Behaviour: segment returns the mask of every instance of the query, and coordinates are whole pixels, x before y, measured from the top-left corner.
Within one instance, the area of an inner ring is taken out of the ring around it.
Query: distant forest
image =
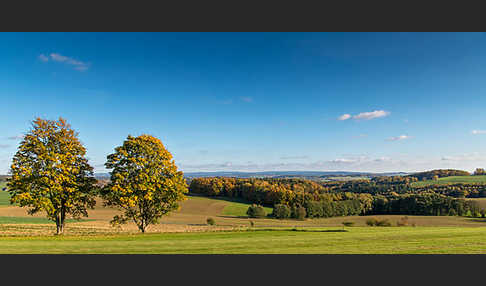
[[[431,185],[413,188],[412,183],[424,178],[439,176],[471,175],[465,171],[455,170],[435,170],[407,176],[401,176],[375,177],[369,180],[362,180],[319,182],[304,179],[260,178],[240,178],[214,177],[192,178],[189,189],[191,193],[213,196],[238,197],[256,204],[272,207],[279,205],[288,206],[296,216],[298,208],[305,209],[306,217],[324,217],[358,215],[383,214],[436,215],[468,216],[477,217],[486,216],[486,211],[480,208],[475,201],[463,199],[486,197],[486,184],[477,184]]]

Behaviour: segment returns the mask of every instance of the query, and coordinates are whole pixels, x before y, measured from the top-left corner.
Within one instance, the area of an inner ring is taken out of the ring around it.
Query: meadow
[[[5,188],[6,188],[6,182],[0,182],[0,207],[2,206],[6,206],[10,205],[9,201],[9,197],[10,197],[8,192],[2,190]]]
[[[200,197],[191,197],[182,204],[181,210],[162,219],[160,224],[149,228],[149,233],[139,234],[134,225],[127,225],[119,229],[109,226],[108,221],[117,210],[99,207],[90,212],[89,220],[79,222],[69,221],[66,227],[67,233],[61,237],[53,236],[55,225],[38,215],[33,217],[26,214],[25,210],[17,207],[1,207],[0,211],[15,210],[16,217],[0,216],[0,253],[486,253],[486,227],[486,220],[458,217],[429,217],[409,216],[410,223],[417,226],[397,227],[367,227],[365,222],[368,217],[358,216],[321,219],[310,219],[303,221],[266,219],[249,219],[242,216],[243,203]],[[393,226],[403,216],[374,216],[381,219],[389,219]],[[205,225],[206,217],[214,217],[216,226]],[[355,226],[346,228],[341,225],[343,221],[352,221]],[[254,221],[255,227],[249,227],[249,220]]]
[[[430,185],[437,185],[435,184],[442,185],[452,184],[467,183],[486,183],[486,175],[481,175],[479,176],[456,176],[442,177],[437,180],[431,180],[414,182],[413,181],[412,186],[416,187],[420,187]]]
[[[138,253],[153,254],[157,253],[178,254],[182,253],[203,254],[313,254],[321,253],[336,254],[422,254],[467,253],[486,254],[486,228],[422,227],[349,227],[344,230],[340,228],[270,229],[218,232],[182,233],[166,233],[135,235],[66,236],[62,237],[47,236],[31,237],[6,237],[0,238],[0,253],[120,253]]]
[[[9,197],[7,192],[0,192],[0,253],[219,253],[223,254],[238,253],[392,253],[486,253],[486,219],[444,216],[408,216],[409,226],[398,227],[397,222],[404,216],[396,215],[380,215],[372,217],[390,220],[392,227],[370,227],[366,225],[367,216],[338,217],[300,220],[279,220],[270,218],[250,219],[246,217],[247,203],[238,199],[209,198],[190,194],[179,210],[163,218],[158,225],[150,226],[147,234],[140,234],[133,223],[116,228],[110,226],[109,222],[113,215],[120,213],[117,209],[104,207],[99,200],[95,209],[89,211],[89,217],[79,221],[68,219],[66,227],[66,233],[62,236],[54,236],[55,224],[46,219],[42,214],[28,215],[25,208],[9,205]],[[206,220],[209,216],[215,220],[216,225],[212,226],[207,225]],[[353,223],[353,227],[342,227],[344,221]],[[271,208],[264,208],[267,214],[271,213]]]

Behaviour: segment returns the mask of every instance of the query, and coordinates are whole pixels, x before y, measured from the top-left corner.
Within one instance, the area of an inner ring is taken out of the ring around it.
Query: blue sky
[[[98,172],[103,172],[105,159],[129,135],[151,134],[159,137],[173,155],[178,166],[185,171],[212,171],[231,170],[248,171],[281,170],[415,171],[437,168],[459,168],[469,170],[486,165],[486,35],[478,33],[1,33],[0,38],[0,98],[3,105],[0,128],[0,174],[7,173],[11,159],[20,141],[18,137],[30,129],[30,121],[38,116],[49,119],[66,118],[77,131],[88,152],[90,162]]]

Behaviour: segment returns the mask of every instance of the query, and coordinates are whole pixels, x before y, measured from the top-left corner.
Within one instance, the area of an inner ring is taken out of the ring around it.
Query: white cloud
[[[472,130],[472,132],[471,133],[476,135],[477,134],[486,134],[486,130]]]
[[[391,161],[391,158],[389,157],[382,157],[374,159],[374,162],[380,162]]]
[[[233,164],[230,162],[226,162],[220,166],[224,167],[231,167]]]
[[[60,54],[56,53],[52,53],[51,52],[50,57],[53,61],[63,63],[74,66],[74,69],[80,71],[85,71],[90,67],[90,63],[86,63]]]
[[[429,156],[414,156],[407,154],[394,154],[375,156],[362,156],[342,155],[336,159],[332,160],[320,160],[305,162],[275,162],[259,163],[252,161],[248,161],[230,164],[226,163],[213,163],[196,165],[186,164],[178,164],[184,172],[205,171],[244,171],[248,172],[267,171],[349,171],[372,172],[395,172],[399,171],[408,172],[417,172],[436,169],[459,169],[471,171],[478,167],[486,166],[486,153],[473,153],[439,157]]]
[[[383,117],[389,116],[390,112],[382,110],[376,110],[371,112],[366,112],[360,113],[357,115],[353,116],[353,120],[354,119],[360,120],[358,119],[368,120]]]
[[[390,111],[380,110],[374,110],[376,111],[367,112],[363,112],[353,116],[354,115],[348,114],[343,114],[336,119],[343,121],[352,118],[356,120],[368,120],[383,117],[390,115]]]
[[[49,60],[49,58],[43,54],[40,54],[38,57],[39,60],[43,62],[48,62]]]
[[[334,163],[354,163],[360,161],[356,159],[339,158],[337,159],[332,160],[329,162]]]
[[[386,140],[389,141],[397,141],[401,140],[410,139],[411,137],[412,136],[405,135],[401,135],[396,137],[391,137]]]
[[[351,116],[350,114],[344,114],[340,116],[339,115],[338,120],[342,120],[340,121],[345,120],[346,120],[352,117]]]

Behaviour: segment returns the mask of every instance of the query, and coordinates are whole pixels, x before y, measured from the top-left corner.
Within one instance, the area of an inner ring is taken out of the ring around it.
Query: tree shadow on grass
[[[486,218],[473,218],[475,219],[470,219],[470,221],[475,222],[486,223]]]

